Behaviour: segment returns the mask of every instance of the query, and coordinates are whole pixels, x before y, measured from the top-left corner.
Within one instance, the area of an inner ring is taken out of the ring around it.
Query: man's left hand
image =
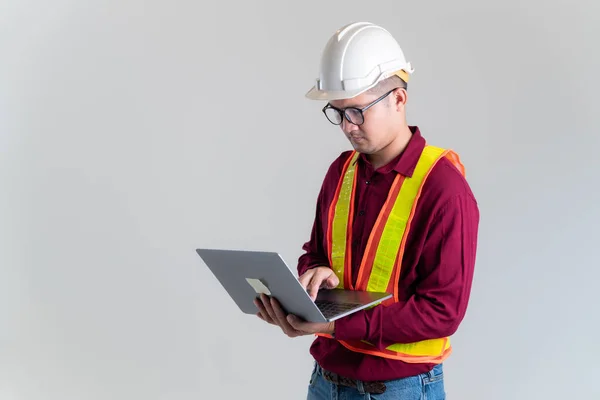
[[[260,299],[256,299],[254,302],[259,311],[256,315],[262,320],[271,324],[279,326],[287,336],[294,337],[319,333],[326,334],[334,334],[334,322],[321,323],[307,322],[294,315],[286,314],[279,303],[275,298],[266,296],[265,294],[261,294]]]

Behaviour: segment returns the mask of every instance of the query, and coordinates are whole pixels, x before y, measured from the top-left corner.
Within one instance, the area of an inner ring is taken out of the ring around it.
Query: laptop
[[[208,267],[242,312],[249,314],[257,314],[258,310],[253,301],[262,293],[276,298],[287,313],[295,315],[307,321],[314,322],[331,322],[368,307],[376,305],[393,296],[388,293],[358,291],[339,289],[320,289],[314,302],[280,255],[276,252],[212,249],[196,249],[197,253]]]

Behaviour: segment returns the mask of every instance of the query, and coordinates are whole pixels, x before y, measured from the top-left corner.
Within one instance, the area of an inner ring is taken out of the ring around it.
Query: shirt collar
[[[406,147],[402,152],[386,165],[379,168],[377,172],[385,174],[390,172],[393,170],[407,177],[412,177],[418,161],[425,146],[426,142],[422,136],[418,127],[416,126],[409,126],[412,136]],[[360,153],[360,158],[365,164],[370,164],[365,155]]]

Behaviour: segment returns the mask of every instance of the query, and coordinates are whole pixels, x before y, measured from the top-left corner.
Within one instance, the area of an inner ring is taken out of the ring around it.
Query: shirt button
[[[368,180],[364,182],[366,183],[364,184],[369,185],[370,183],[370,181]]]
[[[358,215],[360,216],[364,216],[365,215],[365,211],[364,210],[360,210],[362,211],[359,211]]]

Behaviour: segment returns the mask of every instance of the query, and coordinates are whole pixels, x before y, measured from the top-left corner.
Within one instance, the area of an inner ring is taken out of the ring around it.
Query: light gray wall
[[[339,130],[325,122],[318,103],[303,98],[316,76],[321,47],[337,27],[357,19],[385,25],[397,38],[416,69],[410,88],[410,119],[434,145],[452,147],[461,154],[482,212],[477,269],[469,312],[454,340],[455,353],[445,366],[449,399],[472,400],[600,398],[598,384],[598,249],[600,210],[598,139],[599,3],[595,1],[501,1],[371,2],[359,1],[251,2],[149,1],[1,0],[0,7],[0,400],[208,399],[219,398],[304,399],[311,363],[308,348],[312,338],[291,340],[252,317],[242,315],[193,251],[198,246],[277,250],[294,266],[311,226],[316,195],[328,164],[348,145]]]

